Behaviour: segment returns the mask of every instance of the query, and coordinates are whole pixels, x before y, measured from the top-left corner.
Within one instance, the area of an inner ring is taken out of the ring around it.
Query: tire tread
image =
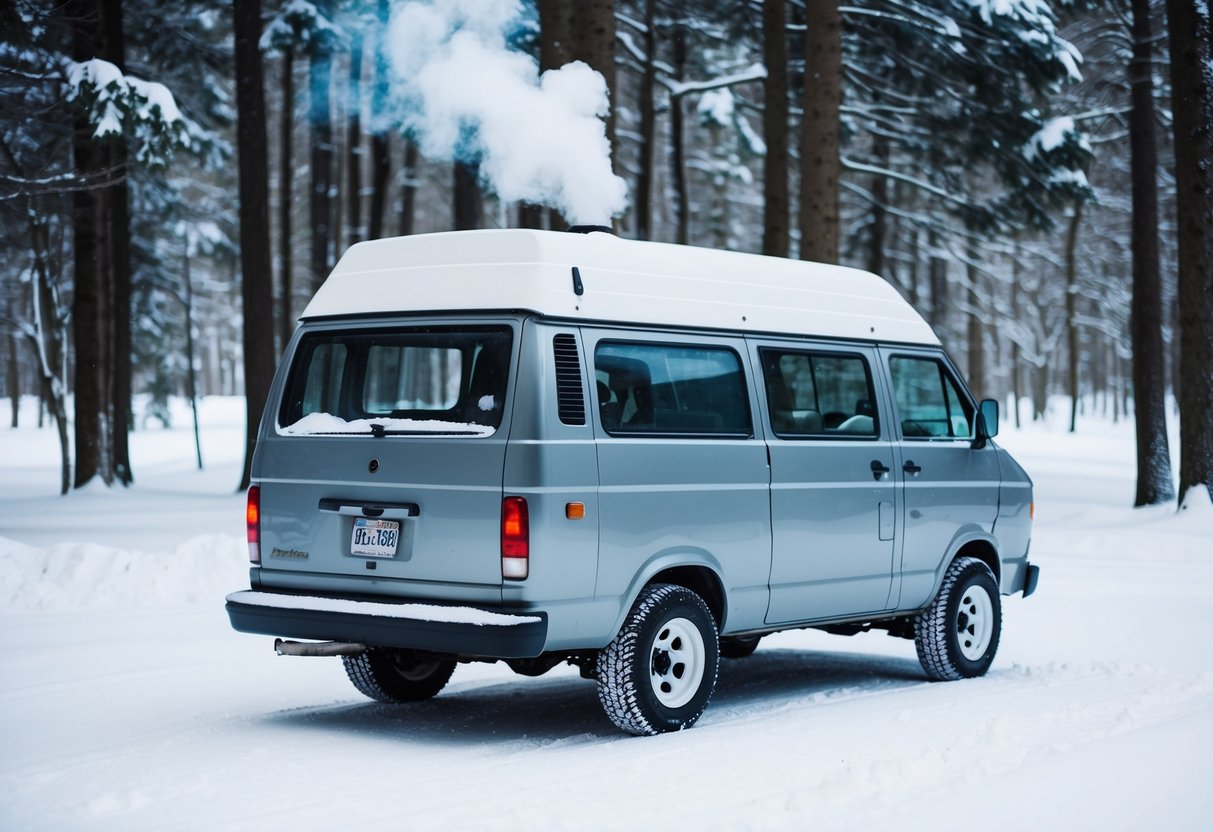
[[[718,640],[715,622],[706,604],[698,595],[681,586],[672,584],[656,584],[643,590],[633,607],[621,631],[611,643],[599,653],[597,661],[598,695],[601,704],[610,721],[623,731],[640,736],[656,735],[667,729],[652,722],[645,713],[640,700],[641,693],[637,688],[637,677],[629,671],[635,666],[636,652],[639,647],[639,632],[657,608],[681,593],[689,601],[701,607],[707,621],[711,623],[710,639]],[[694,724],[702,714],[715,686],[719,661],[705,669],[704,685],[708,686],[709,692],[695,713],[685,720],[682,727],[687,728]],[[712,678],[705,678],[709,671]]]
[[[950,621],[949,602],[958,584],[969,571],[984,572],[994,582],[993,574],[985,563],[973,557],[958,557],[950,565],[946,571],[939,590],[931,604],[915,618],[915,643],[919,661],[929,678],[936,681],[955,681],[968,677],[953,659],[949,651]],[[994,597],[996,614],[1001,617],[1001,607]]]

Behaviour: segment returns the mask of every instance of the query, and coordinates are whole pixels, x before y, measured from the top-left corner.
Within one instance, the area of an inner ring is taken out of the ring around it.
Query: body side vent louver
[[[586,410],[583,391],[581,367],[576,338],[571,334],[556,334],[553,339],[559,416],[561,422],[568,425],[586,425]]]

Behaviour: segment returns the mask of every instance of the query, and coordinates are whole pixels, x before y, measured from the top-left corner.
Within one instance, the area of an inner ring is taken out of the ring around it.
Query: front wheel
[[[678,585],[658,584],[644,588],[619,633],[597,658],[598,697],[607,715],[618,728],[635,735],[652,735],[691,727],[701,715],[714,689],[719,661],[718,637],[716,624],[705,602],[694,592]]]
[[[993,573],[985,563],[974,558],[960,557],[948,567],[938,594],[928,608],[918,615],[915,621],[915,642],[920,662],[929,677],[935,680],[944,681],[981,676],[987,672],[997,651],[1001,629],[1001,607],[999,591]]]
[[[456,661],[426,655],[409,650],[390,648],[370,648],[364,653],[342,657],[347,676],[359,691],[370,698],[386,704],[397,704],[427,700],[435,696],[448,682],[454,670]]]

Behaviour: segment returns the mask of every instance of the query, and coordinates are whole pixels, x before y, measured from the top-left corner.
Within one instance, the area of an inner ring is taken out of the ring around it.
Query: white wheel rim
[[[960,652],[968,661],[976,661],[982,658],[990,644],[994,630],[993,613],[993,603],[987,591],[979,585],[972,585],[965,590],[958,605],[955,625]]]
[[[662,705],[668,708],[678,708],[691,701],[700,688],[706,661],[706,651],[702,634],[692,622],[684,618],[675,618],[664,623],[658,631],[651,647],[650,680],[655,696]]]

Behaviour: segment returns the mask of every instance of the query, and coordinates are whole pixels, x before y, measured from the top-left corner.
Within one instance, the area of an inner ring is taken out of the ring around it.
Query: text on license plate
[[[396,554],[400,533],[400,521],[363,518],[355,518],[351,542],[351,553],[355,555],[366,555],[378,557],[392,557]]]

